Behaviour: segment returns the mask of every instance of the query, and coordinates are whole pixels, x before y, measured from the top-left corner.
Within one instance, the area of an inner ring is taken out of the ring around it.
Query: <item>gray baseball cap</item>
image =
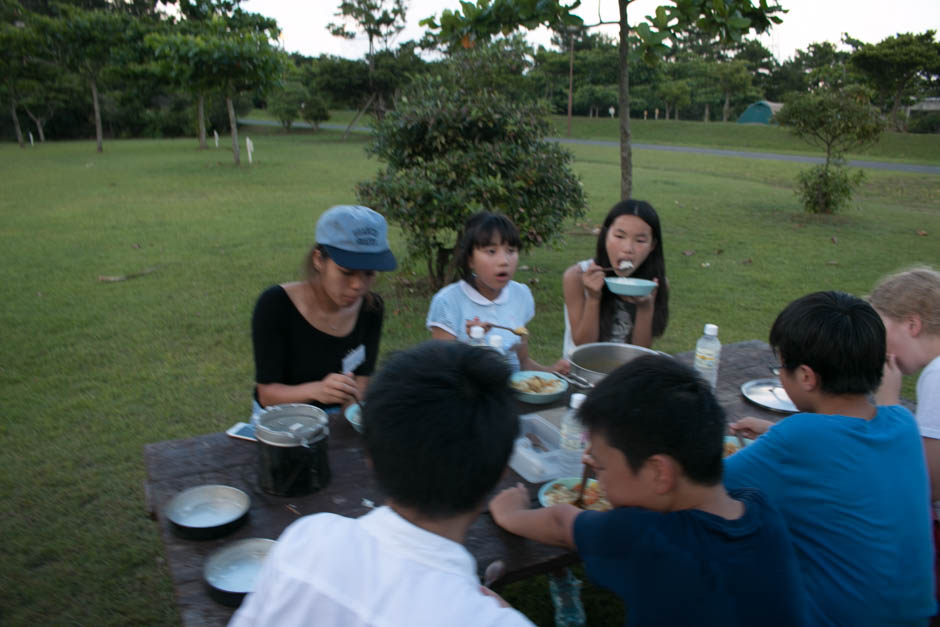
[[[382,215],[364,206],[348,205],[339,205],[330,208],[322,214],[317,223],[316,232],[316,242],[324,247],[335,263],[347,269],[384,271],[393,270],[397,267],[397,262],[388,245],[386,220]]]

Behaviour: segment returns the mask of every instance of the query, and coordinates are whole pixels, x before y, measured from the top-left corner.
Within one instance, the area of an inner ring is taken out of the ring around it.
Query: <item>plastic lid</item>
[[[259,417],[256,435],[261,442],[277,446],[307,446],[329,434],[328,417],[322,409],[310,405],[300,404],[286,404],[272,407]]]
[[[488,338],[488,342],[490,346],[496,349],[502,349],[503,343],[503,337],[497,334],[493,334]]]
[[[470,328],[469,337],[476,340],[482,339],[484,337],[485,331],[484,327],[477,325],[475,325]]]
[[[718,332],[718,326],[714,324],[709,323],[705,324],[704,331],[705,335],[717,336]]]
[[[575,393],[570,396],[569,406],[575,409],[579,408],[586,398],[586,394],[580,393]]]

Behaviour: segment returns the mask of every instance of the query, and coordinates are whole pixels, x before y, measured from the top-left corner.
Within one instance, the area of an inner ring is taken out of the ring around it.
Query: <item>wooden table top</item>
[[[258,445],[219,433],[144,445],[144,453],[147,475],[145,490],[147,513],[158,523],[183,625],[225,625],[235,610],[217,603],[209,597],[202,575],[203,564],[208,556],[221,546],[234,540],[253,537],[276,539],[286,527],[300,516],[321,512],[329,512],[357,518],[384,501],[366,465],[360,437],[340,414],[331,415],[329,456],[333,479],[328,487],[312,495],[293,497],[277,497],[265,493],[257,486]],[[168,520],[162,514],[162,507],[179,491],[202,484],[223,484],[241,489],[251,497],[251,506],[247,522],[233,533],[215,540],[186,540],[175,535]],[[464,543],[476,560],[480,575],[496,559],[505,563],[505,573],[493,583],[494,587],[577,562],[576,554],[515,536],[498,528],[488,514],[484,512],[470,529]],[[740,385],[753,379],[771,376],[768,367],[775,364],[775,357],[765,342],[749,341],[722,346],[717,395],[730,421],[750,414],[775,421],[785,416],[758,407],[746,401],[740,393]],[[555,423],[564,410],[566,398],[550,406],[525,405],[520,407],[520,413],[540,413]],[[522,479],[510,470],[495,490],[513,485]],[[691,364],[692,352],[676,355],[680,361]],[[539,486],[527,484],[534,498]]]

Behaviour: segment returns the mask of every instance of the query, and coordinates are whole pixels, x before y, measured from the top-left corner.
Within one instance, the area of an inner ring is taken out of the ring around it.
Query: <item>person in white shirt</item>
[[[387,503],[356,520],[325,512],[301,518],[287,528],[265,560],[253,592],[248,595],[230,623],[234,627],[256,625],[342,627],[532,626],[532,622],[478,582],[475,560],[461,543],[505,470],[520,426],[508,381],[509,367],[490,350],[454,342],[432,340],[390,357],[382,371],[371,381],[363,412],[365,447],[380,488],[387,496]]]

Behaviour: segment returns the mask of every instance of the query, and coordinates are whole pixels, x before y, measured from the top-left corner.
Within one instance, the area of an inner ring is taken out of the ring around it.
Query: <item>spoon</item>
[[[488,323],[491,327],[495,328],[499,328],[507,330],[515,334],[515,335],[524,337],[529,335],[528,330],[523,326],[513,328],[506,326],[493,323]]]
[[[591,468],[588,464],[584,464],[578,495],[577,499],[573,502],[574,506],[579,508],[582,506],[584,494],[585,487],[588,480]]]
[[[618,270],[623,271],[635,268],[634,267],[634,263],[627,261],[623,261],[616,267],[609,267],[601,268],[601,271],[607,272],[608,271],[616,271]]]

